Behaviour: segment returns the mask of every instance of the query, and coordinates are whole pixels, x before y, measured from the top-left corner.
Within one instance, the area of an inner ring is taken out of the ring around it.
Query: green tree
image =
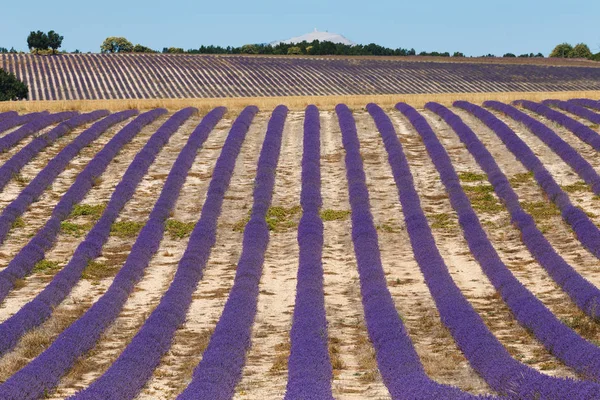
[[[49,46],[49,39],[47,34],[43,32],[38,30],[39,31],[31,31],[27,39],[28,48],[32,51],[39,50],[47,50]]]
[[[56,31],[50,30],[47,35],[48,39],[48,47],[50,47],[51,48],[53,53],[56,53],[56,50],[62,46],[62,42],[64,38],[64,37],[55,32]]]
[[[507,53],[502,56],[505,58],[515,58],[516,56],[515,54],[511,53]]]
[[[28,88],[26,84],[17,79],[17,77],[13,74],[0,69],[0,101],[11,101],[25,99],[28,97]]]
[[[100,48],[102,53],[123,53],[132,52],[134,47],[133,44],[123,37],[108,37],[102,44]]]
[[[288,49],[287,54],[290,55],[301,55],[302,53],[302,51],[300,47],[294,46],[289,48]]]
[[[588,59],[592,57],[593,55],[591,51],[587,45],[583,43],[578,43],[580,44],[575,45],[569,55],[569,58],[583,58]]]
[[[557,45],[553,50],[550,55],[550,57],[559,58],[565,58],[569,57],[569,56],[573,50],[573,46],[568,43],[564,43]]]

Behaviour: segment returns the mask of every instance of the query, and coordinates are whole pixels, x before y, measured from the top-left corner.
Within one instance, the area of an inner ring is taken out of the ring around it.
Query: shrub
[[[0,69],[0,101],[13,101],[18,100],[27,99],[28,95],[28,86],[24,83],[17,79],[17,77],[13,74]]]
[[[156,51],[148,47],[144,46],[140,44],[136,44],[133,48],[133,52],[136,53],[156,53]]]
[[[259,53],[258,48],[256,45],[249,44],[247,45],[243,45],[241,49],[241,53],[244,54],[257,54]]]

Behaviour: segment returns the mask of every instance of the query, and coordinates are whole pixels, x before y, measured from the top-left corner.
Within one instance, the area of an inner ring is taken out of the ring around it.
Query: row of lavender
[[[415,255],[445,323],[474,367],[497,392],[521,398],[590,398],[598,395],[598,387],[592,383],[552,378],[542,375],[512,359],[487,329],[452,281],[440,256],[419,203],[406,160],[388,117],[374,104],[367,107],[377,124],[388,152]],[[387,290],[371,215],[356,130],[350,110],[340,105],[337,109],[344,142],[353,225],[353,237],[369,334],[377,352],[378,363],[384,380],[394,398],[472,397],[453,388],[438,385],[425,375]],[[173,284],[151,317],[129,347],[105,375],[79,396],[83,398],[133,398],[149,377],[169,345],[175,329],[184,321],[191,294],[198,281],[214,240],[216,219],[241,142],[256,109],[247,109],[234,126],[217,164],[211,185],[215,198],[209,196]],[[159,244],[168,212],[172,207],[196,151],[225,110],[218,109],[206,116],[178,158],[148,223],[140,235],[130,257],[107,293],[86,315],[65,331],[51,347],[0,387],[0,393],[9,398],[16,396],[39,397],[56,385],[61,376],[68,371],[77,357],[91,348],[101,333],[116,316]],[[268,239],[264,218],[270,199],[286,110],[279,107],[273,114],[259,163],[253,216],[244,236],[244,248],[229,306],[224,313],[192,383],[182,397],[196,398],[203,394],[215,398],[230,398],[240,375],[254,314],[263,253]],[[531,329],[548,349],[586,378],[597,379],[598,349],[564,326],[510,275],[485,237],[443,149],[422,117],[406,104],[397,106],[415,127],[442,176],[472,251],[519,321]],[[304,144],[308,159],[303,164],[303,206],[306,216],[298,229],[301,253],[307,244],[322,243],[322,229],[317,212],[320,201],[314,139]],[[320,387],[315,398],[330,398],[330,367],[323,351],[314,351],[315,362],[324,367],[315,374],[306,367],[312,362],[292,347],[288,398],[306,397],[309,387],[296,386],[304,379]],[[119,149],[115,147],[111,153],[97,156],[71,189],[73,194],[57,205],[52,218],[65,218],[74,204],[82,199],[91,176],[97,176]],[[39,324],[62,299],[42,304],[47,295],[31,303],[35,305],[0,326],[10,338],[3,351],[10,349],[23,332],[18,329],[26,319]],[[584,311],[593,312],[597,290],[570,268],[568,277],[558,276],[557,281]],[[147,167],[169,136],[194,110],[186,109],[174,115],[155,135],[138,156],[128,171],[139,161]],[[107,230],[120,209],[109,205],[103,222],[99,222],[77,250],[85,261],[97,256],[108,234]],[[514,192],[504,195],[501,189],[507,185],[506,178],[492,169],[485,172],[501,180],[492,183],[524,233],[525,243],[535,226],[518,206]],[[436,104],[427,107],[443,116],[467,146],[477,142],[474,134],[446,109]],[[302,326],[303,298],[299,297],[293,324],[299,332],[309,334],[323,324],[322,318]],[[70,272],[57,275],[55,295],[80,278],[81,268],[64,268]],[[318,111],[311,107],[307,112],[305,140],[318,133]],[[491,156],[475,149],[480,165],[494,165]],[[317,292],[306,291],[318,304],[322,302],[317,279]],[[588,291],[575,291],[572,284],[579,279]],[[53,239],[42,229],[38,241]],[[301,267],[298,282],[300,295],[301,283],[314,277],[301,277]],[[97,132],[102,125],[97,124],[85,132]],[[149,116],[148,122],[162,114],[160,110]],[[544,252],[536,254],[543,266]],[[223,357],[223,348],[229,348],[229,357]],[[311,263],[320,263],[312,252]],[[473,112],[465,103],[456,104]],[[114,119],[131,117],[117,114]],[[323,274],[317,265],[316,274]],[[301,360],[294,364],[294,355]]]
[[[565,67],[426,62],[410,62],[399,60],[351,60],[324,58],[276,58],[240,56],[229,57],[205,55],[162,55],[140,54],[116,55],[94,54],[42,56],[11,54],[0,54],[0,68],[15,74],[29,85],[31,100],[63,100],[120,99],[250,97],[310,95],[359,95],[372,94],[490,92],[600,90],[600,67]]]

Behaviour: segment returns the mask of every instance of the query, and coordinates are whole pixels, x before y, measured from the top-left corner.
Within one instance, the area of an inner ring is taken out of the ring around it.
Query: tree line
[[[556,46],[551,53],[549,57],[564,58],[581,58],[588,59],[596,61],[600,61],[600,52],[593,54],[589,47],[583,43],[576,44],[575,47],[568,43],[563,43]]]
[[[178,47],[164,47],[161,52],[140,44],[134,44],[123,37],[107,37],[99,48],[102,53],[152,53],[175,54],[245,54],[268,55],[334,55],[357,56],[412,56],[465,57],[464,53],[457,51],[452,53],[434,51],[430,52],[422,51],[418,53],[414,48],[390,48],[373,43],[365,45],[360,44],[352,45],[315,40],[310,42],[269,44],[248,44],[236,47],[230,46],[201,45],[198,49],[185,49]],[[35,54],[56,54],[57,50],[62,46],[63,36],[52,30],[46,33],[38,30],[30,33],[27,39],[28,49]],[[574,46],[567,43],[561,43],[555,47],[549,57],[562,58],[579,58],[600,61],[600,52],[594,54],[586,44],[580,43]],[[503,54],[503,58],[544,58],[543,53],[526,53],[518,55],[510,52]],[[0,53],[17,53],[13,46],[10,50],[0,46]],[[491,53],[479,57],[498,57]],[[72,53],[81,53],[78,49]]]

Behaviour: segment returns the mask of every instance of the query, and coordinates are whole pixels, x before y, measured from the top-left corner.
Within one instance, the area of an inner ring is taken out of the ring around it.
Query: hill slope
[[[112,55],[94,54],[43,56],[8,54],[0,54],[1,68],[16,74],[29,85],[30,100],[135,99],[158,98],[201,98],[287,96],[351,95],[432,93],[554,91],[600,90],[600,68],[592,67],[492,64],[460,62],[415,62],[401,59],[236,56],[139,54]]]

